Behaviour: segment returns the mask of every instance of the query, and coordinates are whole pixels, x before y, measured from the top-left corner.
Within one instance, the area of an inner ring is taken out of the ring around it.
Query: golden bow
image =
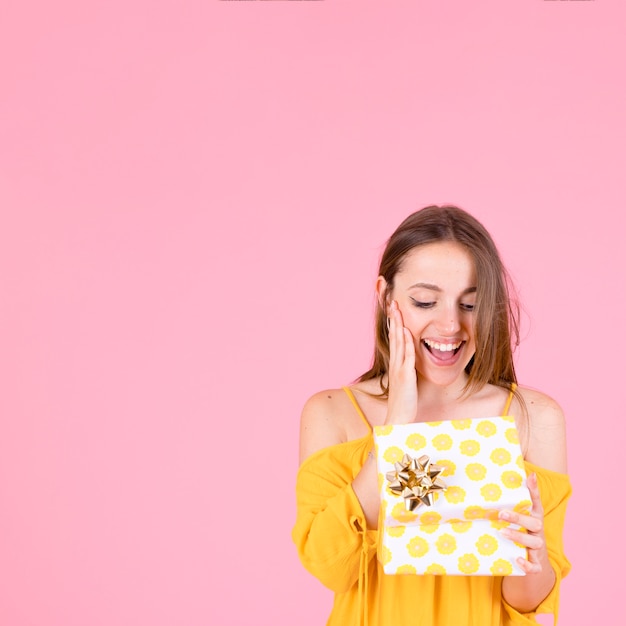
[[[427,455],[423,455],[415,460],[406,453],[401,461],[394,464],[395,470],[387,473],[386,477],[390,484],[389,488],[395,495],[400,495],[404,498],[407,511],[412,511],[422,504],[432,506],[434,492],[446,490],[447,486],[438,476],[445,468],[432,463]]]

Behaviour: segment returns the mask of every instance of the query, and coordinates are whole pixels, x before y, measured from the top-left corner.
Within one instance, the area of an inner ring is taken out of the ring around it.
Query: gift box
[[[494,417],[374,427],[374,432],[381,498],[380,539],[378,549],[378,557],[386,574],[481,575],[525,575],[514,560],[519,557],[527,558],[526,548],[501,535],[500,530],[507,526],[518,529],[517,525],[497,519],[499,511],[508,508],[527,515],[531,507],[530,494],[526,486],[526,475],[514,419],[510,417]]]

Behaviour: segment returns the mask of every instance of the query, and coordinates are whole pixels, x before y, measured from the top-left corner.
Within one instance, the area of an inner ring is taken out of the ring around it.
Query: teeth
[[[455,350],[461,346],[462,341],[454,343],[446,344],[435,342],[431,340],[425,339],[424,342],[427,346],[436,350],[445,352],[446,351],[451,351]]]

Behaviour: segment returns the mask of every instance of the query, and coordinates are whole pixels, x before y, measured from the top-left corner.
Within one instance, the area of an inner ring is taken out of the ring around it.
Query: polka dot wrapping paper
[[[520,527],[497,519],[499,511],[509,508],[528,515],[531,504],[517,430],[513,417],[499,417],[381,426],[374,428],[381,502],[380,539],[378,549],[378,557],[386,574],[477,575],[524,575],[514,559],[521,557],[526,558],[526,549],[500,534],[499,530],[507,526]],[[391,490],[387,474],[396,472],[406,454],[416,460],[426,454],[432,463],[444,468],[438,476],[447,487],[432,494],[432,506],[421,504],[411,511],[401,495]]]

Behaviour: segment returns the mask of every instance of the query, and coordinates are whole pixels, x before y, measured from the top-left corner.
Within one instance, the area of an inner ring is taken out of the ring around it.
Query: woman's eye
[[[463,304],[463,303],[460,305],[463,310],[466,311],[470,312],[474,310],[475,306],[474,304]]]
[[[411,300],[414,306],[425,309],[432,308],[435,304],[435,302],[426,302],[418,301],[412,298],[411,299]]]

